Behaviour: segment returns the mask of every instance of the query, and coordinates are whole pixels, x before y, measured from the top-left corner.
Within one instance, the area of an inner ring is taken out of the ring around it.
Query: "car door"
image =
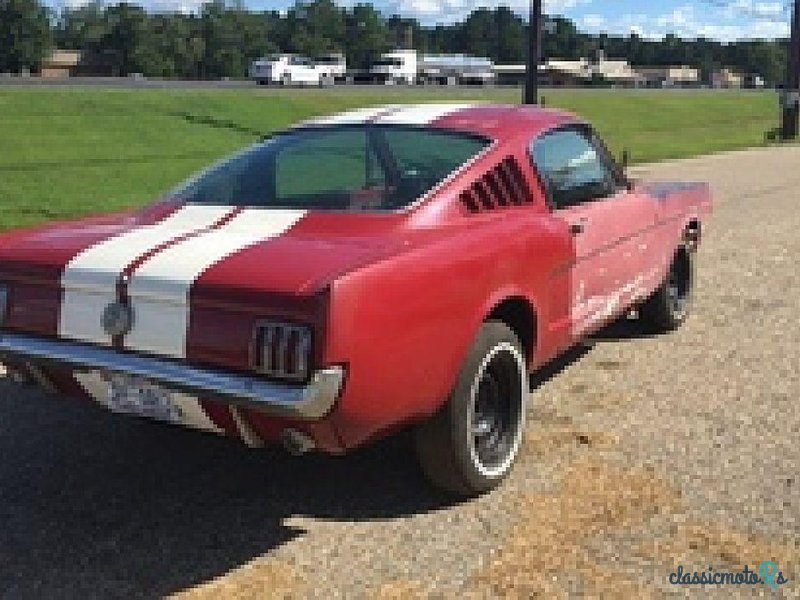
[[[655,220],[655,208],[647,198],[631,190],[602,143],[588,126],[574,125],[548,132],[533,141],[530,150],[535,168],[547,195],[552,217],[558,226],[568,232],[573,241],[573,254],[570,264],[563,266],[561,275],[569,278],[568,306],[555,307],[561,322],[569,323],[571,339],[583,337],[625,309],[636,291],[634,282],[649,249],[649,241],[645,239]]]

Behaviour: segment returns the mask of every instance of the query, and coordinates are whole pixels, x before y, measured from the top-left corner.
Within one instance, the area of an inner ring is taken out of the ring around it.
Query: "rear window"
[[[432,129],[397,126],[360,125],[300,130],[281,135],[257,145],[209,170],[176,191],[174,195],[192,203],[260,207],[342,210],[349,211],[394,210],[404,208],[422,196],[487,147],[489,141],[484,138],[461,133]]]

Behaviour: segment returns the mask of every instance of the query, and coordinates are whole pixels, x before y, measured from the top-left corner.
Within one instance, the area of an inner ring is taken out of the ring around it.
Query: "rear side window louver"
[[[460,199],[469,212],[478,213],[516,206],[531,204],[533,200],[525,179],[516,160],[509,156],[488,172],[461,194]]]

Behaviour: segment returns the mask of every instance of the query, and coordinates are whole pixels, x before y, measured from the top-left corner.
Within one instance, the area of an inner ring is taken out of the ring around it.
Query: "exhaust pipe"
[[[314,450],[316,447],[314,440],[308,435],[296,429],[286,429],[281,433],[280,440],[285,450],[292,456],[301,456]]]

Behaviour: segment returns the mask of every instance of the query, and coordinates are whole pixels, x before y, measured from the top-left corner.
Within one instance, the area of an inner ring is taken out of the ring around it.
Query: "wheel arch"
[[[681,246],[685,247],[691,252],[696,251],[701,242],[703,230],[702,223],[699,217],[694,216],[689,218],[684,227],[681,234]]]
[[[483,322],[495,320],[505,323],[517,336],[522,344],[528,364],[533,362],[538,340],[538,315],[535,307],[529,299],[521,295],[509,295],[494,302],[484,317]]]

